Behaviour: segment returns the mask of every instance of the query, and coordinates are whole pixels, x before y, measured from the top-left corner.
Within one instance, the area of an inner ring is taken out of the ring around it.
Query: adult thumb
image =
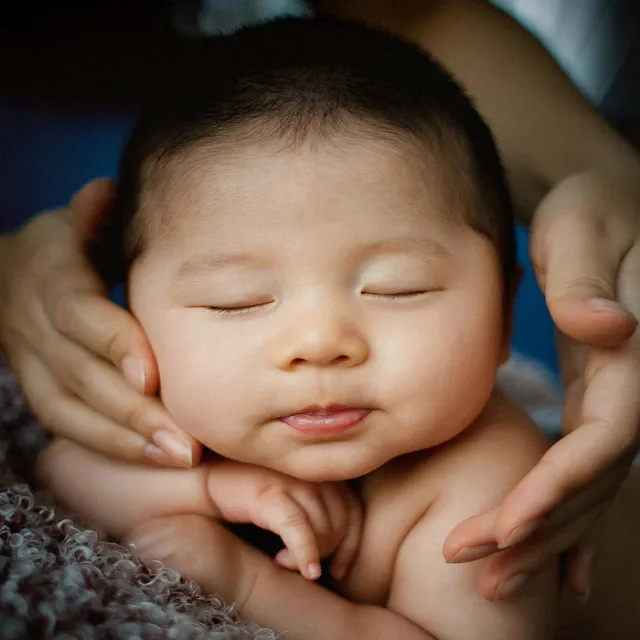
[[[554,323],[560,331],[575,341],[595,347],[612,347],[619,346],[631,337],[637,325],[637,319],[618,301],[616,282],[618,273],[627,248],[598,237],[596,230],[582,220],[569,216],[557,224],[556,228],[548,228],[542,237],[532,238],[532,260],[538,281]]]

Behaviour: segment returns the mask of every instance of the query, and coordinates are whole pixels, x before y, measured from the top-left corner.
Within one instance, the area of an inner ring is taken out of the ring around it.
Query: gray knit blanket
[[[114,543],[70,516],[46,492],[34,489],[31,473],[35,459],[47,442],[46,434],[29,409],[16,380],[0,357],[0,639],[60,639],[174,638],[180,640],[212,639],[219,640],[267,640],[277,638],[273,632],[240,620],[231,606],[215,596],[204,593],[199,586],[160,564],[143,564],[126,548]],[[504,390],[527,408],[543,427],[553,430],[559,422],[561,400],[545,372],[529,361],[514,358],[504,367],[499,376]]]
[[[128,549],[108,540],[65,513],[46,492],[36,490],[30,482],[33,463],[46,442],[46,434],[29,409],[17,382],[0,358],[0,638],[4,640],[61,638],[79,640],[101,638],[112,640],[137,638],[146,639],[174,638],[181,640],[268,640],[276,637],[273,632],[240,620],[231,607],[215,596],[205,594],[198,585],[157,564],[142,564]]]

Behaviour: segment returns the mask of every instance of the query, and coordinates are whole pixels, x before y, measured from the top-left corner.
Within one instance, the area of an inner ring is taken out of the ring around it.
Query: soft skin
[[[290,153],[248,147],[218,159],[195,157],[175,161],[189,170],[180,170],[142,204],[143,209],[163,207],[163,215],[175,225],[154,242],[133,269],[130,279],[131,307],[149,336],[158,362],[163,402],[177,421],[196,439],[223,456],[276,469],[307,480],[341,480],[366,474],[403,453],[432,447],[460,433],[482,411],[492,390],[496,367],[506,353],[499,260],[490,242],[463,224],[462,215],[446,211],[447,204],[422,177],[424,168],[407,153],[404,159],[385,143],[346,143],[338,141]],[[338,405],[370,410],[360,426],[331,442],[297,432],[279,419],[312,406]]]
[[[322,9],[384,26],[430,49],[465,85],[494,132],[506,166],[521,221],[532,225],[531,250],[536,274],[557,327],[574,341],[561,351],[562,367],[571,390],[568,396],[565,431],[571,435],[556,445],[505,501],[497,517],[493,512],[457,531],[448,548],[470,547],[481,538],[508,544],[528,536],[532,544],[521,547],[512,564],[499,566],[503,580],[523,568],[532,573],[560,550],[573,549],[566,576],[571,587],[584,596],[588,590],[589,557],[587,536],[605,504],[613,498],[637,448],[640,421],[638,341],[635,317],[640,316],[637,275],[640,268],[639,155],[584,100],[539,44],[512,20],[487,2],[473,0],[442,1],[324,0]],[[104,288],[87,263],[82,245],[109,204],[114,188],[107,180],[91,183],[73,200],[72,210],[41,214],[17,233],[0,239],[0,347],[12,364],[38,417],[47,428],[92,448],[129,460],[150,459],[166,464],[191,466],[199,461],[200,446],[179,427],[156,397],[159,373],[149,341],[134,317],[107,300]],[[534,528],[518,526],[532,522],[544,536],[531,537]],[[558,518],[540,518],[553,510]]]
[[[194,438],[245,469],[267,469],[315,483],[354,479],[366,513],[353,565],[335,567],[338,596],[273,566],[270,560],[219,529],[211,538],[222,557],[215,560],[216,592],[239,604],[240,612],[260,623],[301,637],[506,638],[551,638],[558,591],[556,562],[552,562],[516,597],[511,585],[480,578],[487,562],[448,565],[441,554],[447,533],[456,523],[497,504],[544,452],[547,444],[527,418],[493,390],[497,368],[508,355],[509,312],[505,309],[501,261],[490,240],[472,230],[447,198],[436,159],[417,158],[411,145],[340,136],[292,150],[276,144],[241,146],[217,155],[214,147],[179,154],[151,178],[141,197],[141,214],[166,223],[149,225],[143,251],[129,275],[129,303],[150,339],[158,362],[163,403]],[[63,440],[44,454],[38,473],[61,501],[116,535],[134,538],[137,553],[166,559],[179,546],[190,544],[183,530],[163,527],[172,516],[207,517],[211,527],[231,513],[255,512],[264,490],[245,491],[227,478],[238,469],[214,463],[189,471],[156,471],[115,462]],[[289,416],[334,405],[368,412],[345,432],[309,435],[293,427]],[[236,506],[221,509],[222,486],[231,486],[227,498]],[[278,518],[244,518],[267,527]],[[323,551],[329,556],[344,536],[338,535]],[[479,579],[484,597],[509,601],[488,603],[474,588]],[[282,612],[282,603],[298,600],[299,605]],[[127,491],[129,508],[119,505],[122,492]],[[332,631],[319,623],[322,618],[334,621]]]

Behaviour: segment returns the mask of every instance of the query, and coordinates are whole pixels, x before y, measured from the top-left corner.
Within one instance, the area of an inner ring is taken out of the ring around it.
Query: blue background
[[[42,209],[65,205],[76,190],[89,180],[102,176],[115,177],[117,170],[118,158],[133,118],[131,113],[108,111],[88,111],[37,107],[31,104],[0,104],[0,232],[15,229],[32,215]],[[519,227],[518,232],[518,258],[525,270],[517,300],[513,344],[515,350],[538,359],[557,377],[557,366],[552,323],[537,285],[527,255],[527,231]]]

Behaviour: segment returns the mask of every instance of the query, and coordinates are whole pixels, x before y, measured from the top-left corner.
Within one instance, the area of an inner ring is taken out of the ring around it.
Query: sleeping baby
[[[298,639],[536,639],[596,629],[595,614],[603,619],[596,591],[591,608],[561,606],[559,564],[553,561],[537,575],[497,584],[482,573],[490,559],[472,560],[467,549],[443,549],[444,540],[459,523],[498,504],[543,455],[548,444],[533,423],[495,388],[496,371],[508,356],[513,298],[517,282],[512,205],[498,154],[488,128],[453,79],[423,51],[384,32],[344,22],[316,19],[274,22],[190,46],[167,77],[166,95],[141,115],[122,157],[117,200],[92,251],[94,260],[106,281],[126,280],[128,304],[148,335],[159,365],[162,401],[174,418],[212,453],[198,468],[187,470],[151,468],[112,460],[67,441],[56,440],[41,456],[38,473],[60,501],[119,539],[142,541],[151,521],[183,523],[140,545],[166,558],[174,547],[189,545],[189,524],[208,517],[221,597],[235,603],[241,615]],[[232,523],[251,523],[278,535],[283,543],[274,560],[228,528]],[[324,586],[317,583],[323,558],[329,558]]]

